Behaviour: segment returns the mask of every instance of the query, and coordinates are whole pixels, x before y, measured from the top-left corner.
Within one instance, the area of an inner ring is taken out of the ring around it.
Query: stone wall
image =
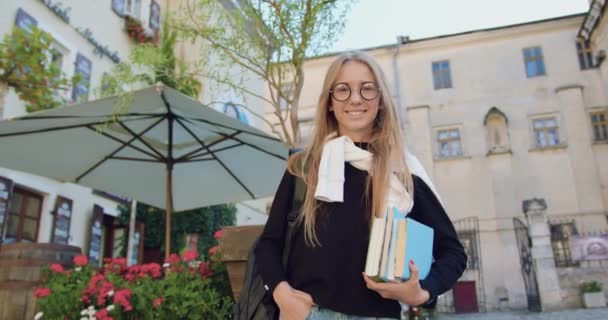
[[[583,262],[581,267],[577,267],[557,268],[558,275],[560,284],[563,307],[564,309],[571,308],[578,308],[583,307],[583,299],[580,287],[583,282],[598,281],[603,284],[604,294],[608,298],[608,261],[601,261],[599,262]]]

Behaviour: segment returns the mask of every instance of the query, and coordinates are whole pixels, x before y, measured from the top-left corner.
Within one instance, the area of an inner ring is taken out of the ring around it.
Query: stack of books
[[[406,281],[410,276],[409,260],[413,260],[419,271],[419,279],[425,279],[429,272],[433,261],[433,229],[409,217],[395,208],[389,208],[384,217],[372,219],[370,238],[365,269],[365,274],[375,281]]]

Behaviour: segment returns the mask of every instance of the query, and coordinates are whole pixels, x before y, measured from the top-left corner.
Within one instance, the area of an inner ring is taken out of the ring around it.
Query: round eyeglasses
[[[338,101],[341,102],[347,101],[351,96],[352,91],[350,86],[345,83],[336,83],[330,92],[333,98]],[[373,82],[365,82],[360,85],[359,92],[360,96],[365,100],[372,100],[378,97],[380,90],[377,85]]]

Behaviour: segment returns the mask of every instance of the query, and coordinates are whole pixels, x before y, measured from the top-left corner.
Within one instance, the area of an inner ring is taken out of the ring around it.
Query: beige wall
[[[523,218],[522,201],[536,197],[547,200],[549,217],[572,215],[595,215],[599,217],[608,213],[608,144],[593,144],[589,111],[607,107],[606,63],[600,69],[580,70],[575,44],[576,35],[583,20],[583,14],[549,21],[412,41],[401,46],[397,58],[402,113],[404,117],[406,137],[409,148],[418,156],[433,178],[445,204],[448,213],[454,222],[469,217],[479,218],[482,270],[481,280],[469,270],[462,280],[473,280],[483,287],[485,307],[489,310],[501,308],[498,292],[505,287],[508,295],[507,308],[524,308],[527,302],[513,230],[513,217]],[[305,78],[301,119],[313,115],[325,72],[333,56],[309,60],[305,67]],[[499,108],[507,117],[511,152],[490,155],[484,118],[492,106]],[[532,118],[551,114],[558,119],[561,145],[555,148],[540,150],[536,148],[531,123]],[[453,127],[460,129],[464,156],[453,158],[440,158],[436,141],[436,129]],[[527,79],[524,65],[523,48],[542,47],[546,75]],[[434,90],[431,63],[449,59],[453,88]],[[382,66],[392,91],[394,87],[394,71],[392,67],[393,45],[367,50]],[[579,229],[608,230],[605,219],[581,220]],[[598,48],[607,48],[608,32],[602,23],[603,33],[597,36]]]

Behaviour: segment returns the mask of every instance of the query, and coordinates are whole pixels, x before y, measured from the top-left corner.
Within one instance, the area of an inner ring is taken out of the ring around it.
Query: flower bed
[[[102,320],[127,319],[226,319],[232,303],[231,297],[221,296],[215,286],[214,275],[223,268],[218,255],[211,255],[210,261],[202,261],[195,251],[185,251],[181,257],[173,253],[162,266],[156,263],[128,266],[125,258],[105,259],[103,267],[98,269],[89,265],[86,256],[74,257],[75,269],[65,270],[60,264],[53,264],[43,271],[42,285],[34,291],[40,310],[35,319],[95,319]]]

